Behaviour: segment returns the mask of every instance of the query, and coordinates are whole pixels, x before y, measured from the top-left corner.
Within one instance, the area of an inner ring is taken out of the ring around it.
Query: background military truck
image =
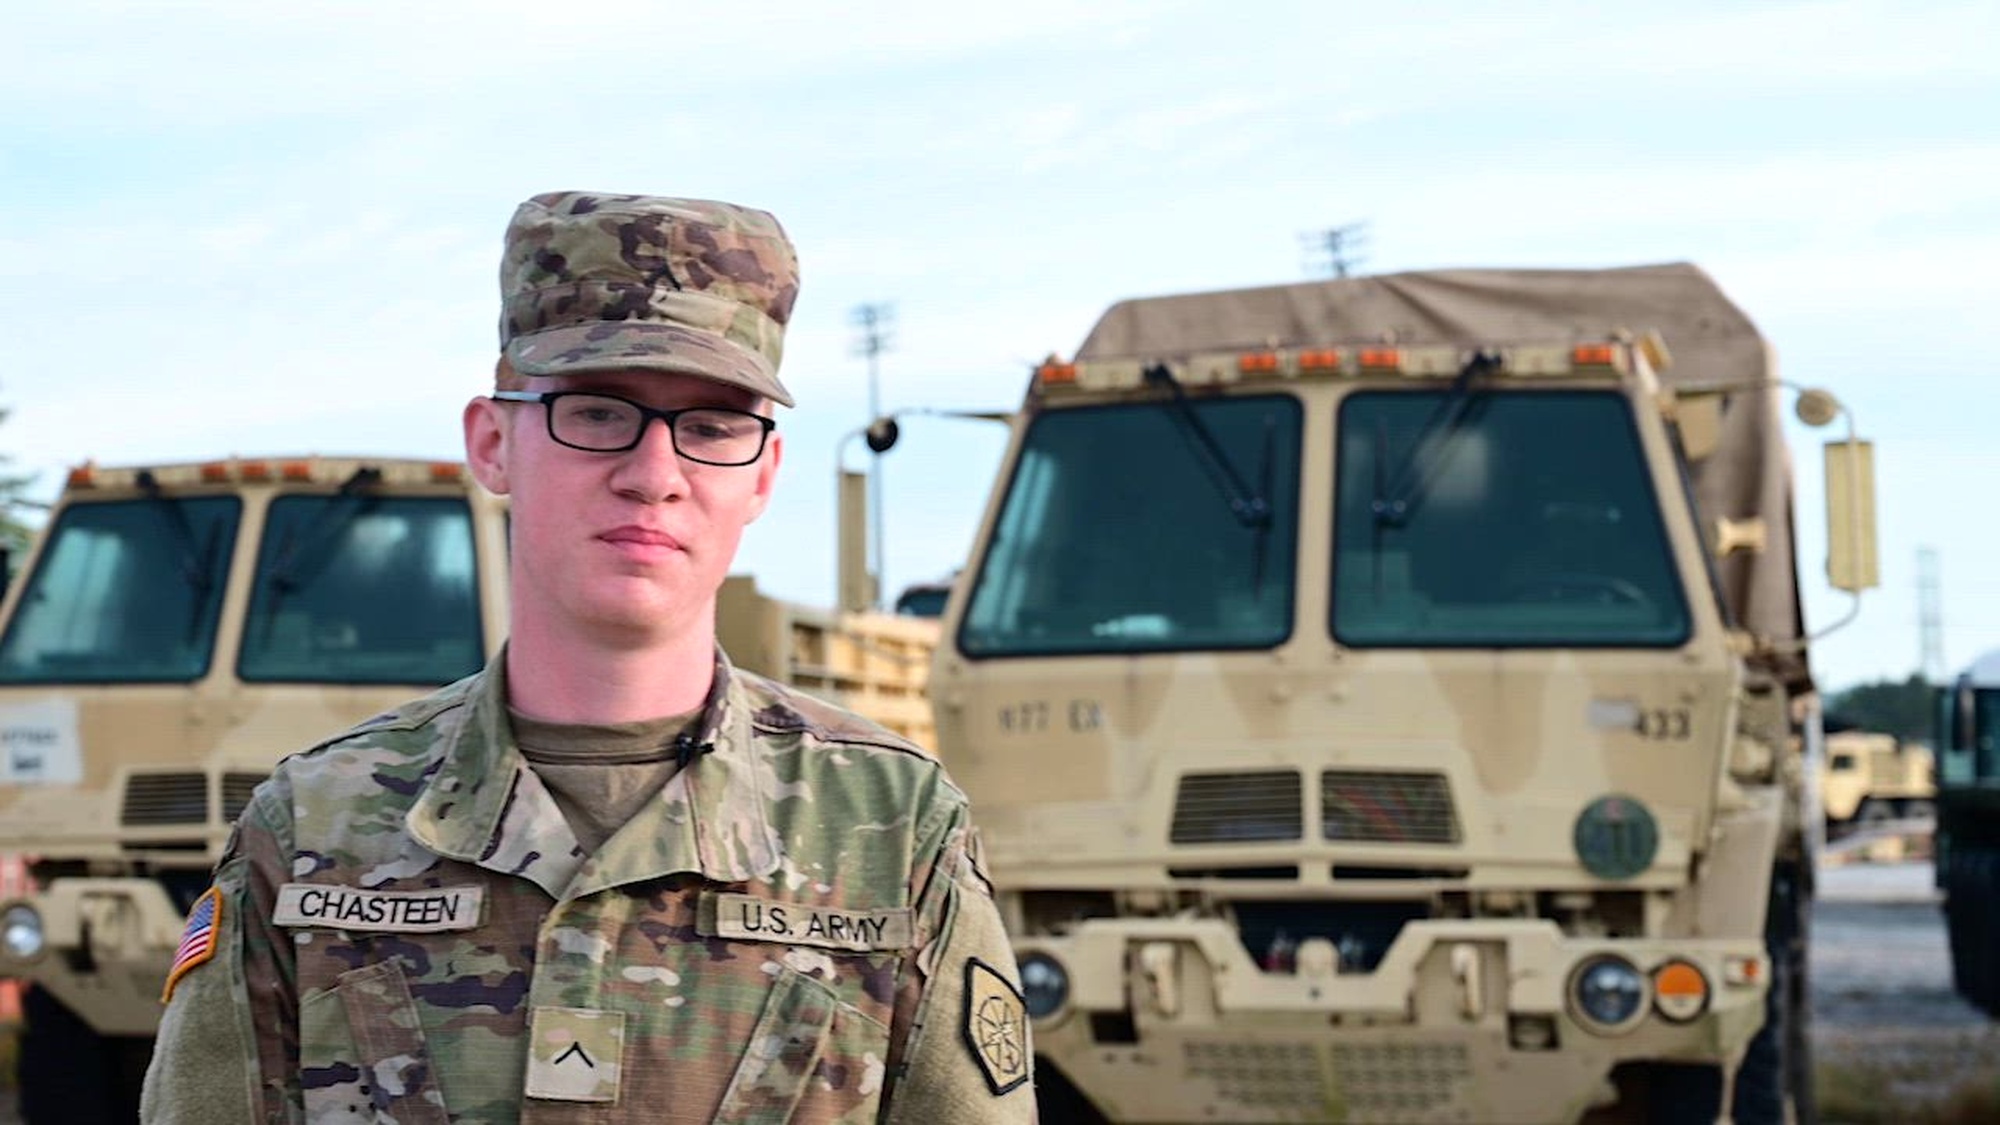
[[[1985,653],[1940,691],[1939,769],[1934,860],[1936,883],[1943,895],[1955,987],[1964,1000],[2000,1020],[2000,650]]]
[[[0,974],[28,983],[18,1071],[29,1125],[129,1123],[159,1014],[161,988],[190,904],[205,888],[232,821],[275,760],[424,691],[478,670],[507,634],[505,504],[477,487],[458,463],[403,459],[298,457],[73,470],[21,578],[0,608],[0,851],[28,856],[37,890],[0,906]],[[729,579],[717,606],[721,639],[739,665],[848,704],[917,739],[931,736],[921,693],[937,628],[932,621],[816,610],[761,596],[747,575]]]
[[[1712,1122],[1731,1095],[1737,1123],[1811,1121],[1803,981],[1818,708],[1802,628],[1780,392],[1765,340],[1701,270],[1666,264],[1628,269],[1424,272],[1128,301],[1105,312],[1071,364],[1053,358],[1035,370],[967,569],[951,597],[932,680],[941,755],[974,801],[1033,1020],[1045,1122],[1565,1122],[1588,1118]],[[1832,452],[1837,584],[1859,590],[1873,559],[1863,445]],[[1797,400],[1813,422],[1841,413],[1824,391]]]
[[[1934,814],[1935,781],[1932,749],[1882,733],[1853,730],[1827,733],[1825,740],[1825,759],[1820,788],[1822,809],[1829,832],[1839,833],[1881,825],[1893,820],[1928,818]]]

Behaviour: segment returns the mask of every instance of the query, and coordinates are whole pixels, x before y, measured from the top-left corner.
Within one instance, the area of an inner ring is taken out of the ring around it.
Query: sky
[[[886,591],[948,575],[968,550],[1003,450],[1002,428],[937,412],[1012,409],[1036,360],[1074,351],[1104,307],[1129,297],[1303,281],[1326,273],[1311,234],[1363,223],[1352,265],[1362,273],[1453,267],[1594,267],[1691,260],[1708,271],[1773,342],[1784,378],[1833,389],[1876,448],[1882,585],[1813,655],[1823,688],[1909,675],[1925,662],[1919,552],[1934,558],[1942,667],[1954,670],[2000,642],[2000,523],[1976,499],[2000,474],[1995,426],[2000,348],[2000,6],[1984,0],[1420,2],[1393,4],[1187,0],[852,1],[566,8],[505,0],[397,2],[70,0],[12,11],[0,51],[0,451],[36,500],[52,500],[69,466],[315,452],[458,457],[460,406],[490,384],[500,234],[516,202],[544,190],[626,191],[726,199],[774,211],[800,247],[803,280],[782,370],[801,407],[780,417],[786,445],[777,498],[738,556],[765,592],[813,605],[832,602],[836,466],[864,467],[869,402],[904,413],[901,443],[880,461]],[[1821,582],[1825,547],[1817,431],[1793,430],[1808,627],[1841,619],[1849,601]],[[892,325],[871,377],[854,316],[886,304]]]

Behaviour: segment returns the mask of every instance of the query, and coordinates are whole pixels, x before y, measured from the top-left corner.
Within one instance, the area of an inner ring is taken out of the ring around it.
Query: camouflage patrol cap
[[[517,373],[546,376],[633,368],[693,375],[748,390],[790,407],[794,400],[777,377],[784,332],[799,288],[795,250],[775,217],[767,212],[715,201],[583,192],[558,192],[536,195],[518,207],[508,227],[500,274],[502,301],[501,350]]]

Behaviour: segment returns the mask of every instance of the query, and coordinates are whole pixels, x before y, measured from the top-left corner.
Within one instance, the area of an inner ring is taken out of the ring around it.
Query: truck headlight
[[[1629,1030],[1643,1015],[1647,999],[1646,979],[1631,963],[1619,956],[1601,955],[1585,961],[1570,978],[1570,998],[1573,1011],[1590,1030],[1602,1034],[1612,1034]]]
[[[1037,951],[1022,956],[1019,965],[1024,1003],[1029,1014],[1036,1019],[1043,1019],[1060,1010],[1068,1000],[1069,983],[1066,971],[1058,960],[1048,954]]]
[[[23,961],[31,960],[41,953],[46,943],[41,919],[36,908],[24,903],[14,903],[0,913],[0,946],[10,958]]]

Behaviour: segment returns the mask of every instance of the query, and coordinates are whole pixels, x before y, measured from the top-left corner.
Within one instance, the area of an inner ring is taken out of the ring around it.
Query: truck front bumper
[[[1332,948],[1302,948],[1288,971],[1263,970],[1249,956],[1227,923],[1218,919],[1094,919],[1063,935],[1016,942],[1043,1065],[1052,1064],[1117,1122],[1571,1122],[1615,1097],[1611,1072],[1622,1062],[1699,1063],[1721,1068],[1725,1093],[1745,1047],[1763,1022],[1770,962],[1757,939],[1620,939],[1567,937],[1552,922],[1517,920],[1427,920],[1408,923],[1372,972],[1340,972]],[[1591,1014],[1621,1013],[1615,1024]]]
[[[122,878],[59,878],[38,892],[0,904],[0,975],[25,980],[47,991],[101,1035],[155,1035],[160,1013],[160,996],[166,973],[181,936],[184,919],[164,887],[150,879]]]

